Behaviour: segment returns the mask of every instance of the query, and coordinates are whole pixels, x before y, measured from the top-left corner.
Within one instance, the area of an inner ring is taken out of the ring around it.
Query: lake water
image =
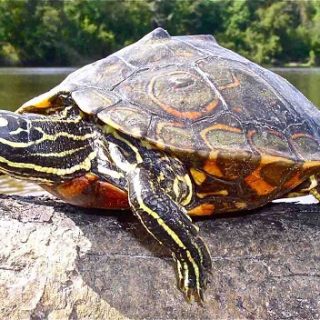
[[[289,68],[291,69],[285,68],[275,68],[271,70],[285,78],[295,86],[310,100],[320,109],[320,68]]]
[[[35,96],[45,92],[61,82],[66,76],[74,70],[73,68],[0,68],[0,109],[15,110],[23,103]]]
[[[0,109],[14,110],[24,102],[35,96],[44,92],[61,82],[74,69],[70,68],[0,68]],[[271,70],[284,77],[305,94],[316,106],[320,107],[320,68],[310,68],[306,69],[302,68],[275,68]],[[31,186],[30,185],[22,190],[20,185],[7,179],[0,181],[0,193],[20,193],[23,191],[29,191],[36,192],[38,189]]]

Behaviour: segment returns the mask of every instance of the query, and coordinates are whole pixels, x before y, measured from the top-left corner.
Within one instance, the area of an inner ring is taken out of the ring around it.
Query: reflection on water
[[[62,81],[74,69],[70,68],[0,68],[0,109],[15,110],[23,103],[33,97],[47,91]],[[284,77],[300,90],[316,105],[320,108],[320,68],[312,68],[308,69],[298,68],[291,69],[281,68],[274,68],[273,71]],[[28,193],[37,194],[40,189],[32,184],[24,185],[16,180],[4,179],[0,175],[0,193]]]
[[[37,185],[9,177],[10,176],[1,175],[0,178],[0,194],[10,194],[29,195],[36,196],[46,194],[46,191],[45,191]]]

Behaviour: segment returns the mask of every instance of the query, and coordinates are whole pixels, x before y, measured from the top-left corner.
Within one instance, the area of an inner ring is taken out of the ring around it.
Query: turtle
[[[138,41],[103,59],[83,67],[67,76],[64,81],[49,91],[23,104],[15,113],[7,111],[0,111],[0,171],[5,174],[36,183],[62,200],[80,207],[108,209],[130,209],[149,233],[172,253],[176,266],[179,287],[188,300],[203,301],[205,290],[210,278],[212,264],[208,247],[200,236],[199,229],[191,217],[203,216],[207,217],[222,213],[253,209],[264,205],[275,199],[294,195],[311,194],[320,199],[318,186],[320,162],[320,112],[301,92],[280,76],[219,45],[212,35],[171,36],[165,29],[157,28]]]

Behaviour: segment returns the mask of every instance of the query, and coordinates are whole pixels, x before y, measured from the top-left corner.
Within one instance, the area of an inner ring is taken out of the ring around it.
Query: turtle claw
[[[193,300],[202,306],[205,301],[204,295],[204,291],[207,287],[209,280],[204,275],[207,270],[200,269],[201,274],[200,279],[200,283],[197,284],[197,279],[192,276],[188,273],[188,264],[184,261],[180,261],[176,259],[177,266],[178,280],[178,285],[179,289],[183,292],[186,299],[190,304]]]
[[[204,306],[203,305],[205,301],[203,291],[202,289],[188,288],[187,289],[185,292],[185,296],[186,300],[190,303],[193,301],[197,302],[200,306]]]

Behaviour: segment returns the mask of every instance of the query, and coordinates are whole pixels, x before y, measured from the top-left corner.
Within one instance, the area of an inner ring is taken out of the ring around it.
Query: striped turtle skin
[[[190,216],[208,216],[213,214],[257,208],[279,197],[312,193],[318,198],[318,174],[320,163],[319,131],[320,113],[301,93],[281,77],[218,45],[212,36],[204,35],[171,37],[165,30],[158,28],[137,42],[105,58],[82,68],[71,74],[60,84],[48,92],[27,102],[16,113],[0,112],[0,170],[8,175],[35,182],[65,201],[79,206],[120,209],[131,208],[144,227],[162,244],[170,249],[176,262],[180,288],[189,300],[193,298],[201,303],[211,265],[209,252]]]

